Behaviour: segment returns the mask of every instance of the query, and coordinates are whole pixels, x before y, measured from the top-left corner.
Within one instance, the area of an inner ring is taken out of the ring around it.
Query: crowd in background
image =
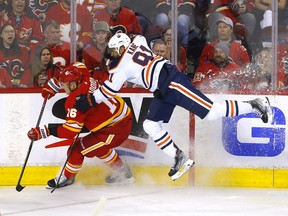
[[[232,90],[230,89],[271,90],[271,74],[277,72],[277,88],[281,90],[288,88],[288,7],[287,0],[278,0],[278,19],[277,68],[273,67],[272,38],[272,0],[178,0],[176,13],[177,19],[177,32],[173,32],[171,24],[173,13],[170,0],[77,0],[76,17],[76,60],[85,63],[91,74],[101,84],[108,76],[108,70],[105,61],[108,54],[106,48],[109,38],[117,32],[123,32],[132,37],[137,34],[143,35],[147,40],[153,52],[168,59],[172,59],[173,33],[177,36],[177,57],[176,62],[179,72],[186,74],[194,85],[201,89]],[[46,81],[57,74],[70,63],[71,0],[0,0],[0,88],[41,88]],[[127,84],[127,87],[138,87]]]

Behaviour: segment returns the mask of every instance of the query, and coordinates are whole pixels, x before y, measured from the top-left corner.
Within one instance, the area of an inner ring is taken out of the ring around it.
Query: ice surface
[[[9,215],[24,216],[97,216],[192,216],[272,216],[270,215],[284,216],[288,215],[288,189],[266,189],[244,188],[226,188],[204,187],[195,187],[189,186],[185,187],[149,186],[134,185],[126,186],[84,186],[80,184],[75,184],[65,188],[57,189],[52,193],[44,187],[36,186],[26,186],[21,192],[17,192],[14,187],[0,187],[0,208],[1,216]]]

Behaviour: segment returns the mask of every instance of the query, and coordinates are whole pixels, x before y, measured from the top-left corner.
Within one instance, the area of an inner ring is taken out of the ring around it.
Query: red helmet
[[[86,68],[84,64],[79,62],[76,62],[72,63],[67,67],[59,73],[59,80],[60,82],[69,83],[73,81],[74,81],[78,84],[80,84],[82,81],[82,75],[81,68],[85,67]]]

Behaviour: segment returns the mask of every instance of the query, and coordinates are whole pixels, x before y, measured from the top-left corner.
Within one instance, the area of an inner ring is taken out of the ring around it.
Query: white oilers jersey
[[[98,103],[108,98],[114,97],[121,88],[126,81],[137,84],[150,91],[153,92],[157,89],[157,86],[160,72],[164,64],[165,63],[170,61],[160,56],[156,56],[151,50],[148,45],[146,40],[143,36],[137,35],[121,57],[112,61],[109,66],[109,70],[110,76],[99,89],[94,92],[94,95],[97,102]]]

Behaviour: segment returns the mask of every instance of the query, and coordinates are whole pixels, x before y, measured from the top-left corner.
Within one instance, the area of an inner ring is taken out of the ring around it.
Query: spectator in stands
[[[164,41],[161,39],[155,39],[155,40],[151,42],[151,48],[154,53],[160,56],[165,57],[166,57],[167,50],[167,46],[165,42],[166,41]]]
[[[84,0],[82,4],[82,5],[86,7],[91,14],[93,17],[94,15],[97,10],[105,8],[107,6],[105,2],[107,0]]]
[[[253,37],[255,29],[256,23],[256,19],[253,13],[255,7],[254,0],[215,0],[210,4],[210,8],[208,12],[208,24],[210,31],[209,39],[213,42],[217,36],[216,32],[217,26],[216,22],[224,16],[225,16],[231,19],[234,25],[234,33],[237,38],[242,39],[246,41],[250,41]]]
[[[261,1],[259,0],[255,0],[255,8],[254,13],[256,17],[257,22],[256,29],[257,30],[256,34],[259,41],[262,42],[262,46],[265,47],[268,43],[270,47],[271,46],[272,36],[272,1],[270,0]],[[287,18],[288,14],[288,8],[287,0],[278,0],[278,22],[279,28],[286,27],[288,24],[287,20],[284,19]]]
[[[40,21],[35,17],[28,16],[27,13],[29,5],[29,0],[10,0],[9,2],[8,0],[7,11],[8,21],[12,24],[16,32],[17,39],[20,45],[21,44],[27,46],[31,48],[38,42],[43,38]],[[4,21],[0,21],[0,23],[2,22]]]
[[[93,43],[86,47],[83,51],[82,57],[82,61],[86,66],[89,71],[92,72],[97,68],[100,67],[101,62],[103,57],[103,54],[107,46],[109,40],[111,36],[111,32],[110,32],[108,24],[104,21],[98,21],[93,24]]]
[[[60,24],[61,34],[62,34],[61,41],[65,41],[70,43],[70,38],[71,22],[70,18],[71,0],[61,0],[60,3],[53,6],[47,11],[45,22],[50,22],[48,21],[54,20],[58,23]],[[93,21],[90,13],[85,6],[83,6],[79,4],[77,4],[76,10],[77,16],[76,23],[77,39],[76,37],[77,43],[77,50],[81,49],[88,44],[90,44],[92,40],[91,34]]]
[[[200,59],[199,66],[210,60],[214,58],[214,47],[218,42],[222,41],[226,42],[230,44],[229,57],[237,64],[241,67],[244,67],[250,63],[251,61],[250,57],[245,47],[241,45],[241,42],[237,40],[233,37],[233,23],[231,19],[227,17],[222,17],[221,19],[217,21],[217,29],[218,39],[215,40],[205,46],[200,57]]]
[[[277,48],[278,54],[278,78],[279,80],[278,85],[279,89],[287,90],[288,88],[288,25],[287,27],[279,29],[279,34],[278,34],[281,41],[281,43],[278,43],[278,50]]]
[[[58,65],[54,64],[53,63],[53,58],[52,53],[48,47],[42,46],[37,47],[37,48],[35,57],[32,62],[32,70],[33,82],[33,86],[37,88],[42,88],[44,85],[50,78],[55,77],[57,78],[61,69]]]
[[[6,12],[7,8],[7,2],[3,0],[0,0],[0,12]]]
[[[182,46],[181,45],[179,41],[178,42],[178,48],[177,59],[178,57],[177,64],[176,63],[178,70],[184,73],[188,72],[187,71],[187,57],[185,48]],[[171,54],[172,48],[172,29],[170,28],[168,28],[164,30],[162,36],[163,34],[163,39],[165,42],[167,46],[166,57],[167,59],[171,59],[172,52]]]
[[[7,10],[7,5],[6,1],[2,0],[0,0],[0,27],[5,23],[3,22],[7,22],[8,21]]]
[[[8,78],[4,80],[0,80],[1,84],[8,88],[22,88],[31,87],[32,83],[30,67],[29,62],[29,48],[22,45],[19,45],[18,41],[16,37],[16,31],[12,24],[6,23],[1,27],[0,32],[0,67],[3,73],[3,68],[8,74],[9,79],[7,76],[3,76]]]
[[[193,81],[193,85],[198,86],[202,90],[208,89],[221,90],[227,90],[236,89],[240,88],[238,81],[238,76],[240,73],[240,68],[236,63],[229,61],[229,52],[230,48],[228,43],[221,41],[216,44],[214,50],[214,58],[209,61],[201,65],[196,69],[195,74]]]
[[[65,41],[61,40],[61,33],[60,24],[58,23],[54,20],[50,20],[43,25],[44,35],[44,41],[41,42],[41,46],[43,46],[43,44],[49,48],[52,54],[53,58],[53,63],[56,64],[62,68],[63,68],[69,65],[70,61],[70,43],[69,43]]]
[[[187,47],[188,45],[188,40],[189,32],[190,32],[194,31],[199,33],[201,31],[195,25],[195,21],[194,14],[195,4],[196,0],[178,0],[177,17],[177,21],[178,35],[180,42],[182,46]],[[172,13],[171,0],[156,0],[156,12],[155,23],[165,28],[171,27]]]
[[[272,55],[271,48],[264,48],[262,49],[256,53],[250,68],[249,67],[248,74],[246,74],[247,82],[246,88],[248,89],[255,90],[271,90],[271,84],[272,64]]]
[[[271,13],[270,12],[272,9],[272,0],[255,0],[255,7],[254,14],[255,14],[258,26],[258,27],[260,26],[261,28],[261,21],[266,18],[264,16],[264,14],[267,12]],[[278,19],[280,26],[282,22],[282,20],[280,19],[285,17],[285,10],[287,7],[287,0],[278,0],[278,12],[279,14]]]
[[[27,13],[28,16],[33,16],[38,18],[38,19],[41,23],[45,21],[46,16],[46,12],[50,9],[49,8],[56,4],[58,4],[60,0],[31,0],[29,5],[29,9]]]
[[[155,0],[144,0],[146,1],[140,0],[122,0],[121,3],[122,6],[128,8],[134,12],[138,20],[142,30],[142,35],[145,35],[149,29],[147,29],[151,26],[154,26],[153,21],[153,17],[155,17]]]
[[[113,34],[117,32],[122,32],[128,34],[128,35],[133,34],[142,34],[142,30],[138,20],[134,12],[126,7],[122,7],[121,4],[121,0],[105,0],[107,6],[105,8],[97,10],[94,15],[94,21],[104,21],[108,23],[110,27],[110,29],[112,33]]]

